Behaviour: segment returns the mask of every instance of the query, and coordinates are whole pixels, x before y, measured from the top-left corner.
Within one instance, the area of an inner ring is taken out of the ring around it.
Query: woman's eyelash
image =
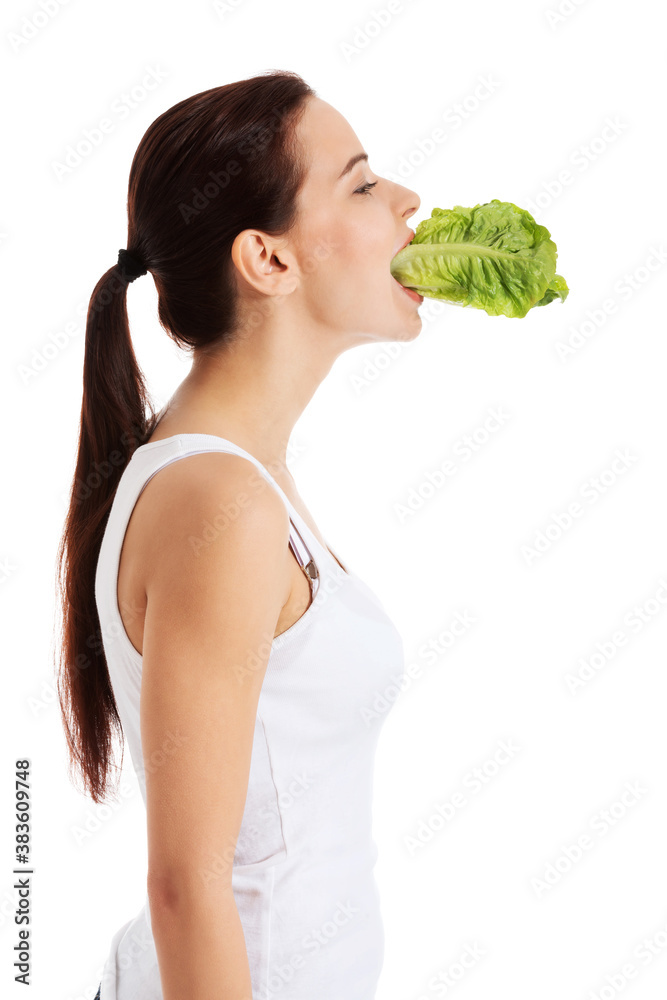
[[[366,194],[370,193],[370,189],[374,187],[378,182],[368,182],[360,188],[356,189],[354,193],[359,193]]]

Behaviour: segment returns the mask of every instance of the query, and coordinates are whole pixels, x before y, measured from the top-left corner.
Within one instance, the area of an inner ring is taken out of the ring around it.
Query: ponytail
[[[134,450],[149,437],[157,418],[147,397],[145,382],[131,342],[127,309],[127,287],[130,279],[119,263],[106,272],[93,290],[87,313],[83,370],[83,391],[77,460],[66,520],[57,555],[57,581],[60,591],[63,643],[57,686],[69,754],[71,778],[73,766],[84,778],[83,791],[99,803],[107,796],[115,736],[122,740],[122,730],[103,650],[100,625],[94,598],[95,572],[102,538],[117,485]]]

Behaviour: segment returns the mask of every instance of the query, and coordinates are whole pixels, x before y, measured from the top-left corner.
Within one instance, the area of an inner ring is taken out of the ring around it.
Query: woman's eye
[[[370,193],[370,189],[374,187],[378,182],[366,182],[360,189],[356,189],[354,193],[359,193],[366,194]]]

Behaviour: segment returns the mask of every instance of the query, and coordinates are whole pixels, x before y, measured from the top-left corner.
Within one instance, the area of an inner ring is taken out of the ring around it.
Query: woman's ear
[[[232,258],[240,275],[256,290],[268,295],[283,295],[292,292],[298,283],[295,262],[290,261],[289,251],[280,250],[282,261],[274,253],[278,246],[277,241],[258,230],[246,230],[237,235],[232,246]]]

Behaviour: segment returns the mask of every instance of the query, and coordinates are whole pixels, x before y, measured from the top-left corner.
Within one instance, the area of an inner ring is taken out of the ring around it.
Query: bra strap
[[[319,575],[316,564],[310,551],[296,525],[290,515],[290,522],[299,539],[308,558],[306,559],[300,551],[293,537],[292,532],[290,532],[290,545],[301,567],[308,576],[314,580],[318,579]]]

